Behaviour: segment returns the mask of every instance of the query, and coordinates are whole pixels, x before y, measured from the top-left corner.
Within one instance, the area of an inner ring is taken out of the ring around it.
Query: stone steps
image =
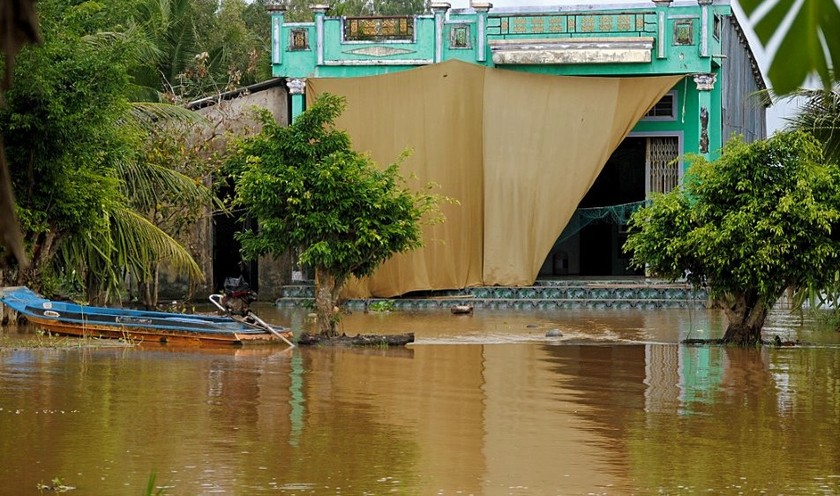
[[[585,308],[634,308],[643,309],[666,308],[704,308],[708,306],[708,293],[704,290],[695,290],[686,284],[638,278],[629,280],[539,280],[533,286],[521,287],[476,287],[459,290],[430,292],[389,299],[375,298],[364,300],[351,300],[346,303],[349,308],[362,308],[376,301],[385,300],[393,302],[395,309],[447,309],[459,305],[472,305],[476,308],[530,310]],[[305,283],[283,286],[283,296],[275,302],[282,307],[311,306],[314,298],[314,285]]]

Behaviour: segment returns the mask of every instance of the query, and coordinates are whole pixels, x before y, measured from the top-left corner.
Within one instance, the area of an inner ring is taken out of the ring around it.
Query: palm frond
[[[192,281],[202,281],[204,276],[201,269],[187,250],[174,239],[142,216],[127,208],[120,208],[111,213],[111,233],[115,250],[112,257],[113,262],[118,266],[125,267],[138,275],[149,276],[152,263],[165,263],[170,265],[176,270],[182,272]]]
[[[187,250],[175,240],[146,219],[127,208],[120,206],[107,214],[109,222],[96,232],[81,233],[71,236],[62,244],[55,260],[61,273],[85,286],[88,280],[96,280],[101,290],[119,294],[123,286],[122,269],[132,273],[142,280],[146,280],[151,277],[154,264],[168,263],[175,270],[183,273],[192,282],[204,280],[203,272]]]
[[[176,122],[184,124],[201,125],[207,125],[208,121],[203,115],[180,106],[165,103],[145,102],[132,102],[130,111],[131,115],[140,127],[147,130],[151,130],[161,122]]]
[[[792,105],[796,110],[792,116],[784,118],[787,130],[799,130],[809,132],[822,143],[825,156],[828,162],[840,164],[840,83],[836,83],[830,90],[821,89],[801,88],[784,95],[777,94],[771,89],[761,90],[753,95],[765,104],[771,105],[781,102],[786,102]]]
[[[118,173],[123,180],[123,187],[126,194],[132,204],[142,211],[146,211],[163,202],[164,196],[175,199],[181,204],[203,204],[221,208],[220,200],[213,194],[212,190],[193,178],[172,169],[153,164],[133,162],[125,162],[118,165]]]
[[[132,107],[141,103],[163,103],[162,94],[157,88],[157,76],[155,72],[155,78],[151,78],[140,74],[135,74],[135,83],[129,84],[127,88],[126,97],[130,100]]]

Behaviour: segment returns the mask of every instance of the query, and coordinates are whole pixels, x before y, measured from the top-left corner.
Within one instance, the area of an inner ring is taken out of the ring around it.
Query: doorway
[[[541,277],[566,275],[604,277],[642,275],[643,270],[629,268],[630,257],[622,251],[627,238],[627,221],[630,214],[648,198],[651,192],[666,192],[676,187],[680,179],[678,158],[679,154],[679,136],[629,136],[619,146],[611,156],[593,185],[579,204],[574,216],[551,250],[540,272]]]
[[[259,291],[259,269],[257,261],[243,262],[240,251],[241,245],[234,237],[235,233],[242,231],[247,227],[256,229],[256,221],[243,215],[220,213],[213,213],[212,226],[212,291],[219,292],[223,291],[225,278],[243,276],[253,291]],[[228,185],[220,191],[220,199],[233,194],[233,185]]]

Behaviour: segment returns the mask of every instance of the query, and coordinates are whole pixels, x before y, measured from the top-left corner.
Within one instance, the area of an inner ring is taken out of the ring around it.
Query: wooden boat
[[[268,324],[249,312],[246,316],[225,315],[181,314],[166,312],[88,306],[69,302],[48,300],[25,287],[0,288],[0,302],[26,317],[28,321],[40,328],[61,335],[124,339],[140,343],[150,342],[180,345],[245,344],[281,342],[294,346],[291,340],[292,332],[285,328]]]

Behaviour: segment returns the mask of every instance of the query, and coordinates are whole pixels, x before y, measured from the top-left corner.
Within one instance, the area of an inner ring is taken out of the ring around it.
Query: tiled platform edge
[[[688,284],[649,279],[617,280],[539,280],[531,287],[474,287],[456,291],[439,291],[388,299],[351,300],[346,303],[349,308],[360,308],[380,300],[391,301],[397,309],[430,309],[437,308],[448,309],[456,305],[472,305],[476,308],[530,310],[585,308],[601,309],[612,308],[621,309],[634,308],[643,309],[666,308],[705,308],[709,306],[709,296],[706,290],[691,288]],[[283,296],[276,301],[279,307],[309,306],[313,304],[314,287],[310,282],[284,286]]]

